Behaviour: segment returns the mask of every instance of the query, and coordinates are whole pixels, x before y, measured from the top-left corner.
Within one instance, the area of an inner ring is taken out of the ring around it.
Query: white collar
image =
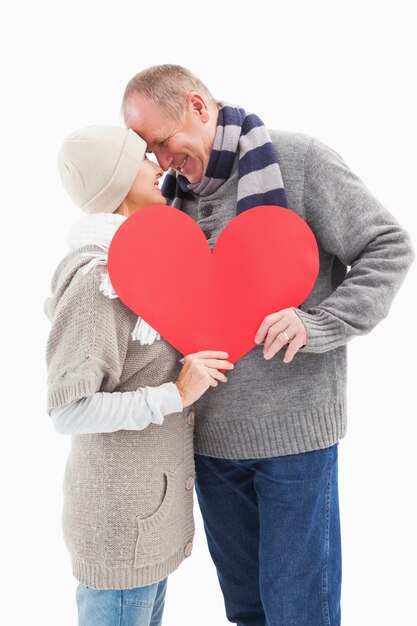
[[[112,239],[115,233],[120,226],[127,218],[121,215],[112,213],[97,213],[83,216],[76,221],[71,228],[67,236],[67,243],[71,249],[74,249],[88,245],[94,245],[99,247],[104,251],[101,253],[86,253],[85,256],[92,256],[91,260],[82,270],[84,275],[98,266],[107,266],[108,256],[108,250]],[[132,334],[132,339],[137,340],[143,345],[148,345],[160,339],[160,335],[139,316]],[[109,276],[107,272],[103,272],[101,276],[101,281],[99,289],[104,295],[112,299],[118,297],[111,284]]]
[[[97,213],[83,216],[76,221],[71,228],[67,236],[67,243],[71,249],[77,248],[87,245],[96,245],[108,249],[112,238],[119,227],[127,218],[119,214],[109,213]]]

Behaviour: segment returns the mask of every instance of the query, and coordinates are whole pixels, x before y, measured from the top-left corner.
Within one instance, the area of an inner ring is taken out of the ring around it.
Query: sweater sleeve
[[[52,299],[52,304],[49,308],[51,325],[47,343],[46,355],[48,379],[48,414],[54,408],[65,406],[77,399],[92,395],[99,391],[112,392],[119,383],[127,351],[129,336],[133,326],[134,314],[128,316],[123,310],[124,305],[117,299],[106,298],[99,290],[100,274],[92,271],[84,276],[80,269],[70,279],[62,278],[61,285]]]
[[[59,433],[68,435],[113,432],[120,430],[142,430],[152,423],[160,425],[164,422],[164,416],[184,410],[177,386],[172,381],[156,387],[143,387],[135,391],[117,392],[98,392],[91,396],[79,399],[66,406],[53,409],[51,415],[54,426]]]
[[[302,352],[322,353],[345,344],[355,336],[367,333],[387,316],[394,297],[401,285],[414,258],[414,251],[408,234],[395,219],[371,194],[362,182],[347,166],[337,153],[313,138],[306,158],[304,196],[307,222],[315,234],[319,246],[342,261],[350,269],[342,283],[325,299],[316,306],[303,310],[294,308],[306,327],[307,333],[307,343]]]

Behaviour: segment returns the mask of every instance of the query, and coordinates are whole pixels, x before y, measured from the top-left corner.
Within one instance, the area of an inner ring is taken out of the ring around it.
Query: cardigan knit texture
[[[191,551],[194,528],[192,509],[194,473],[192,408],[166,416],[162,425],[151,424],[144,430],[121,430],[109,433],[74,435],[65,473],[63,523],[64,537],[72,558],[74,576],[83,584],[98,589],[124,589],[147,585],[161,580],[174,570]],[[163,339],[144,346],[130,336],[138,317],[118,299],[110,299],[98,290],[104,268],[98,267],[84,276],[82,269],[89,259],[82,254],[100,251],[96,246],[84,246],[70,252],[59,264],[52,281],[52,297],[48,299],[45,309],[52,323],[47,345],[48,387],[48,411],[100,391],[107,392],[134,391],[140,387],[157,386],[176,379],[181,368],[179,361],[180,354]]]

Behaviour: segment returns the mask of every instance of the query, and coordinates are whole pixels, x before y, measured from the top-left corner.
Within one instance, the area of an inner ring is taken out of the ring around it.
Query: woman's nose
[[[154,169],[157,179],[163,176],[163,171],[158,163],[153,162],[151,161],[153,169]]]

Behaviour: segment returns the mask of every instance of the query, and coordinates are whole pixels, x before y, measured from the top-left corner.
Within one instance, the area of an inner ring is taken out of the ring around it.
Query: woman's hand
[[[229,370],[233,369],[234,365],[226,360],[228,353],[219,351],[202,351],[184,356],[184,364],[176,382],[177,387],[181,396],[184,408],[191,405],[210,387],[217,387],[218,381],[227,382],[227,378],[220,370]]]

